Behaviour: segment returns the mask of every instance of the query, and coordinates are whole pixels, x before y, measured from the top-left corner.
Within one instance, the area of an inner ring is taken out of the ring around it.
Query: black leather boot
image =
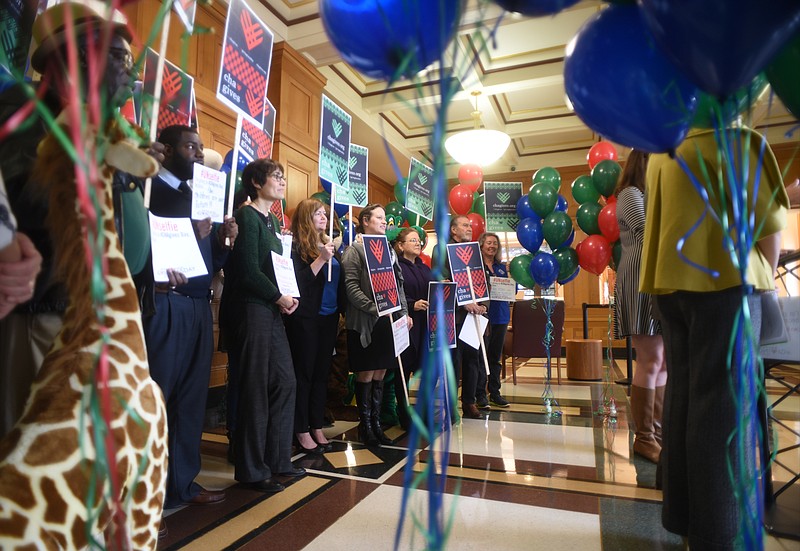
[[[380,421],[380,414],[383,395],[384,381],[382,380],[372,380],[372,406],[371,425],[372,431],[379,445],[391,444],[394,442],[384,435]]]
[[[372,420],[373,405],[372,398],[372,390],[373,382],[366,382],[366,383],[355,381],[355,393],[360,422],[358,429],[359,438],[362,443],[368,446],[380,445],[373,432],[371,424]]]

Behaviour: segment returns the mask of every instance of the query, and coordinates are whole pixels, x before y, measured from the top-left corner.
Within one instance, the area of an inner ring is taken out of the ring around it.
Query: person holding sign
[[[410,425],[410,419],[405,401],[405,393],[401,385],[408,382],[411,376],[418,368],[421,355],[426,348],[426,338],[427,318],[429,305],[427,301],[429,282],[434,281],[431,270],[420,258],[422,244],[418,232],[411,228],[403,228],[398,235],[396,245],[404,281],[403,285],[407,303],[410,310],[410,315],[413,321],[413,328],[410,332],[410,346],[403,352],[401,357],[404,368],[405,383],[400,376],[395,376],[395,392],[398,402],[398,413],[401,427],[407,430]]]
[[[327,240],[328,217],[325,205],[315,199],[305,199],[299,203],[292,218],[293,239],[291,256],[300,293],[299,306],[293,314],[285,317],[287,335],[292,355],[297,385],[294,421],[295,436],[303,451],[321,454],[333,448],[322,432],[326,402],[328,378],[330,372],[337,333],[340,307],[345,295],[339,260],[336,255],[333,242]],[[328,281],[326,267],[329,260],[332,264],[331,279]]]
[[[509,302],[502,300],[491,300],[488,307],[489,327],[488,333],[484,338],[490,373],[488,379],[489,402],[496,407],[507,408],[510,404],[500,393],[501,384],[500,379],[502,368],[500,363],[505,339],[510,319],[510,311]],[[482,234],[478,240],[483,258],[487,281],[491,282],[493,277],[508,278],[508,272],[502,261],[499,237],[494,233],[488,232]],[[484,370],[478,368],[478,383],[476,391],[476,403],[482,403],[486,401],[487,378]]]
[[[283,200],[286,187],[283,166],[270,159],[258,159],[244,167],[241,184],[251,200],[234,214],[241,230],[230,260],[226,266],[226,282],[221,304],[220,325],[228,347],[235,349],[238,357],[239,397],[236,428],[234,435],[235,479],[263,492],[276,494],[285,488],[274,476],[303,476],[306,470],[292,467],[291,456],[296,382],[289,345],[281,314],[290,315],[298,308],[298,300],[280,291],[275,274],[272,253],[282,254],[279,220],[270,211],[273,202]]]
[[[143,325],[148,351],[148,359],[151,375],[163,392],[167,407],[170,458],[165,508],[174,508],[184,504],[208,504],[223,501],[225,492],[206,490],[194,481],[201,468],[200,449],[206,400],[213,350],[213,326],[209,291],[213,275],[221,269],[228,256],[225,238],[235,240],[238,230],[235,220],[229,218],[214,235],[210,219],[191,222],[207,273],[174,284],[155,282],[154,315],[144,317]],[[204,164],[203,144],[195,128],[175,125],[163,129],[158,140],[164,145],[164,161],[157,177],[152,181],[151,214],[166,218],[190,218],[192,207],[192,193],[187,181],[192,178],[195,163]]]
[[[383,394],[383,380],[387,369],[392,369],[397,365],[393,355],[394,344],[390,315],[380,316],[373,289],[373,283],[367,264],[365,248],[360,239],[344,252],[342,263],[347,300],[346,318],[349,364],[351,369],[356,375],[356,397],[360,420],[358,437],[365,445],[379,445],[392,443],[383,433],[380,423],[380,412]],[[386,217],[384,209],[379,204],[370,204],[363,208],[358,216],[358,233],[369,235],[386,235]],[[407,315],[408,311],[403,286],[403,277],[393,250],[388,247],[387,252],[390,256],[402,315]],[[414,326],[410,315],[407,319],[409,330]]]

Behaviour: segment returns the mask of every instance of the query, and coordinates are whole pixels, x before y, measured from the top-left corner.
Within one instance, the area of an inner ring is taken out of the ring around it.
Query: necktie
[[[178,190],[183,194],[187,195],[191,195],[192,191],[190,187],[186,181],[181,181],[179,185]]]

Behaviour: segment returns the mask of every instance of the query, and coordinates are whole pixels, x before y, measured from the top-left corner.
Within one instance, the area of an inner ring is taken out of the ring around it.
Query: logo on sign
[[[352,169],[356,166],[357,162],[358,161],[356,157],[352,156],[351,156],[349,160],[349,168]]]
[[[393,289],[391,289],[387,291],[387,295],[393,307],[397,304],[397,291]]]
[[[382,257],[384,250],[382,246],[382,241],[370,241],[370,250],[377,260],[379,264],[382,263]]]
[[[248,11],[244,10],[240,16],[240,20],[248,50],[251,50],[263,42],[264,38],[264,29],[256,22],[254,23]]]
[[[169,67],[165,65],[163,69],[162,84],[162,88],[165,95],[165,100],[168,101],[176,95],[180,90],[182,86],[182,80],[178,71],[170,71]]]
[[[426,175],[424,174],[420,174],[418,178],[419,182],[423,185],[425,185],[426,184],[428,179]]]
[[[461,261],[466,265],[468,265],[473,253],[472,247],[456,247],[456,254]]]
[[[261,102],[261,98],[256,96],[252,91],[248,88],[246,92],[246,99],[250,113],[254,117],[261,112],[262,105]]]
[[[343,128],[343,124],[336,120],[332,120],[332,126],[335,136],[338,138],[342,132]]]
[[[510,193],[506,192],[499,192],[498,194],[497,192],[497,197],[502,203],[506,203],[510,198],[511,197]]]

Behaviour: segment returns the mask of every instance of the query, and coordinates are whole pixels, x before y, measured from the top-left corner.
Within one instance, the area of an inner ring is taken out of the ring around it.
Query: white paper
[[[159,217],[149,213],[154,278],[156,282],[168,282],[167,269],[171,269],[181,272],[189,278],[209,274],[197,242],[191,220],[187,218],[169,218]]]
[[[393,336],[395,355],[397,357],[410,345],[410,338],[409,334],[407,316],[403,316],[392,323]]]
[[[297,283],[293,263],[290,259],[271,250],[274,271],[277,284],[279,289],[282,294],[297,298],[301,297]]]
[[[780,297],[779,302],[782,312],[788,337],[788,342],[777,344],[765,345],[760,347],[760,355],[766,360],[781,360],[791,362],[796,362],[800,361],[800,297]]]
[[[282,256],[287,258],[291,258],[292,238],[292,234],[282,234],[280,236],[282,243]]]
[[[490,279],[490,296],[491,300],[510,302],[514,302],[516,295],[516,282],[512,279],[491,276]]]
[[[226,174],[195,162],[194,167],[192,189],[192,220],[202,220],[209,217],[216,223],[222,223],[224,219],[224,211],[226,192]]]
[[[465,320],[459,335],[459,339],[475,349],[479,349],[480,343],[489,321],[486,317],[475,314],[467,314],[467,318]],[[476,325],[474,319],[478,319],[480,335],[476,331]]]

